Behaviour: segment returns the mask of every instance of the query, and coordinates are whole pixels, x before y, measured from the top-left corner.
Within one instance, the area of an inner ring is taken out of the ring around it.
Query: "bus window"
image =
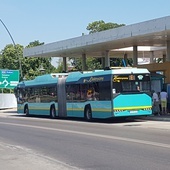
[[[80,100],[81,98],[81,96],[80,85],[74,84],[70,85],[69,84],[66,88],[66,96],[68,97],[66,97],[69,102],[71,99],[71,101],[74,100]]]
[[[113,83],[113,89],[112,89],[113,94],[120,93],[122,91],[121,83],[118,83],[116,82],[116,83]],[[113,90],[114,89],[114,90]]]
[[[86,83],[85,85],[81,84],[80,86],[81,96],[81,100],[86,100],[86,92],[87,94],[88,85]]]
[[[108,82],[100,82],[99,85],[99,100],[111,100],[111,84],[108,80]]]
[[[19,104],[20,102],[20,104],[24,102],[23,99],[24,94],[23,93],[23,89],[18,89],[17,92],[17,100]]]
[[[34,88],[29,88],[29,89],[28,93],[29,91],[28,102],[32,103],[35,102],[35,95]]]
[[[135,82],[137,81],[133,81],[129,82],[122,82],[122,91],[125,92],[134,92],[132,91],[136,92],[135,91],[145,92],[149,92],[150,90],[150,83],[146,81],[141,81]]]
[[[57,90],[55,86],[54,87],[52,86],[53,87],[48,87],[48,94],[49,102],[55,101],[56,103],[57,101]]]
[[[95,91],[94,87],[89,87],[89,89],[87,91],[87,100],[95,100]]]

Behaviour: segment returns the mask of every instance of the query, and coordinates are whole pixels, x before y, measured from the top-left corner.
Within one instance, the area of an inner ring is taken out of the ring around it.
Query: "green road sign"
[[[0,88],[7,88],[11,89],[15,87],[19,82],[19,70],[0,70]]]

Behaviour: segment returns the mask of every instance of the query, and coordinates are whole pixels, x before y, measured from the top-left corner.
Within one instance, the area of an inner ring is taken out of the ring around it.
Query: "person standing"
[[[159,98],[157,93],[153,90],[152,93],[153,93],[152,96],[152,101],[153,107],[152,105],[153,114],[157,114],[160,115],[160,111],[159,102]]]
[[[166,91],[163,89],[160,93],[161,106],[162,110],[162,114],[167,114],[167,100],[168,96]]]

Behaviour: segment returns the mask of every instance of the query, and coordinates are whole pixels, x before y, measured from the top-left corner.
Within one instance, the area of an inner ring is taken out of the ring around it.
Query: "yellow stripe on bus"
[[[112,109],[117,110],[131,110],[144,109],[151,109],[153,107],[149,106],[133,106],[131,107],[116,107]]]

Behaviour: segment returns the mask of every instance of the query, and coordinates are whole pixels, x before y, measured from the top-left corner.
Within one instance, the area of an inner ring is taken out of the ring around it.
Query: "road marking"
[[[67,133],[71,134],[69,133],[81,135],[85,136],[83,135],[89,136],[102,138],[109,139],[117,140],[122,141],[131,142],[141,144],[154,146],[159,147],[166,148],[170,149],[170,144],[167,144],[155,142],[143,140],[134,139],[130,138],[121,137],[105,135],[91,133],[85,132],[74,131],[70,130],[66,130],[54,128],[44,127],[40,126],[28,125],[18,124],[12,123],[0,122],[0,124],[4,125],[8,125],[21,127],[25,127],[39,129],[55,131]]]

